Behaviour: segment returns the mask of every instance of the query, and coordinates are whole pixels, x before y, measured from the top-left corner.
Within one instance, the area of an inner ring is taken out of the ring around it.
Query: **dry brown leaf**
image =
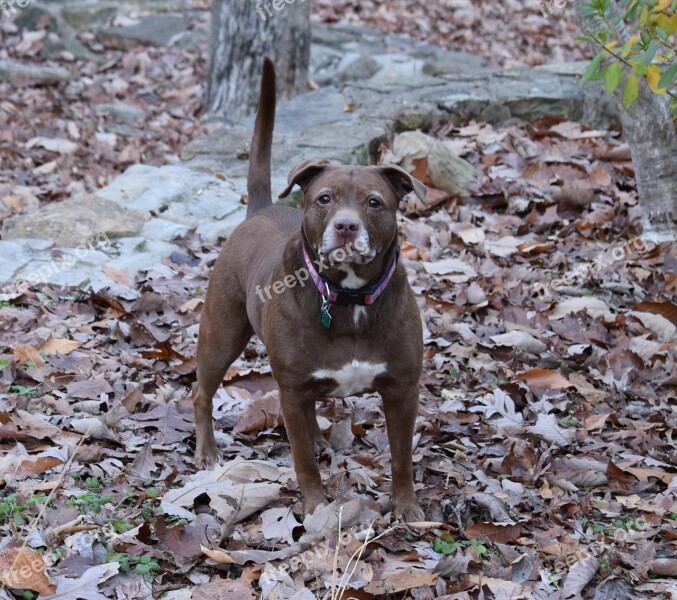
[[[39,367],[44,365],[45,363],[38,350],[32,346],[25,344],[20,344],[14,347],[14,357],[17,362],[21,364],[32,363]]]
[[[559,389],[566,388],[572,385],[562,374],[557,371],[550,369],[534,368],[517,375],[516,377],[528,384],[530,388],[538,391],[552,389]]]
[[[381,594],[386,590],[395,593],[424,586],[433,586],[436,582],[439,576],[439,574],[412,567],[409,567],[389,577],[382,581],[371,581],[364,589],[366,592],[374,594]]]
[[[44,559],[40,554],[29,548],[20,548],[14,545],[10,545],[0,550],[0,583],[10,588],[31,590],[40,594],[52,594],[55,590],[55,586],[51,585],[46,574]]]

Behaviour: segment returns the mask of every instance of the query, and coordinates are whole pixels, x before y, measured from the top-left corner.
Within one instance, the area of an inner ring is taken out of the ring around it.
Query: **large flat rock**
[[[4,222],[1,237],[5,240],[14,240],[20,238],[27,238],[49,240],[62,247],[79,247],[101,235],[110,238],[126,237],[138,234],[145,221],[144,215],[128,210],[122,206],[95,194],[72,198],[59,203],[50,204],[38,211],[13,217]]]

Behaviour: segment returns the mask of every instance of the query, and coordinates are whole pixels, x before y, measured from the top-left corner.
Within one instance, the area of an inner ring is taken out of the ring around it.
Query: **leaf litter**
[[[471,163],[479,173],[466,200],[439,193],[430,205],[405,205],[400,221],[404,262],[423,316],[426,348],[414,453],[416,489],[429,521],[410,525],[394,523],[389,512],[390,472],[387,438],[378,398],[370,396],[320,404],[320,425],[329,441],[318,457],[332,503],[313,514],[303,516],[278,400],[263,346],[254,339],[229,371],[213,409],[223,464],[211,471],[195,471],[191,391],[198,318],[217,247],[188,234],[181,242],[186,255],[168,258],[163,267],[142,272],[130,290],[111,281],[93,282],[90,292],[42,287],[0,304],[0,532],[1,598],[16,598],[20,589],[48,598],[332,598],[638,598],[677,597],[676,339],[677,259],[674,246],[639,244],[640,214],[631,164],[616,131],[591,131],[581,124],[548,118],[526,126],[497,127],[477,122],[443,123],[430,133]],[[98,140],[99,149],[73,148],[69,140],[95,139],[96,122],[73,101],[73,115],[45,131],[38,108],[55,88],[28,85],[21,93],[22,114],[5,110],[20,98],[3,96],[4,120],[43,167],[56,160],[54,170],[6,162],[2,168],[19,169],[40,203],[62,198],[76,190],[74,166],[93,163],[81,185],[93,190],[141,155],[134,135],[124,156],[110,153],[110,140]],[[161,164],[202,127],[192,120],[201,100],[189,93],[171,128],[157,108],[147,108],[163,126],[149,126],[144,159]],[[201,60],[187,51],[146,49],[143,56],[125,58],[121,67],[134,72],[136,59],[149,66],[164,53],[199,82]],[[426,27],[422,19],[392,20],[401,3],[375,3],[377,26],[419,35]],[[92,94],[105,94],[116,75],[116,66],[106,74],[93,74]],[[26,195],[5,204],[9,212],[36,207]],[[331,22],[339,4],[319,3],[318,17]],[[483,45],[476,13],[465,42]],[[11,52],[33,52],[41,42],[37,36]],[[451,2],[454,12],[473,11],[471,3]],[[498,20],[497,6],[489,1],[480,9]],[[498,52],[510,64],[516,53]],[[509,45],[511,34],[491,43]],[[162,76],[153,66],[146,77]]]

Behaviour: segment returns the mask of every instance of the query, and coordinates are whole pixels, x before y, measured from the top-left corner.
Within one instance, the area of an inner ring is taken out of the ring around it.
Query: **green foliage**
[[[489,552],[484,542],[476,539],[456,542],[452,536],[446,536],[442,538],[436,538],[433,542],[433,551],[449,556],[464,548],[470,547],[474,547],[479,557],[486,560],[489,556]]]
[[[120,564],[120,570],[125,573],[133,572],[141,576],[145,576],[160,570],[160,564],[150,556],[134,556],[122,553],[106,553],[104,559],[108,562],[116,562]]]
[[[10,386],[8,390],[11,393],[16,393],[23,396],[29,396],[34,394],[37,388],[35,387],[29,387],[15,384]]]
[[[579,38],[593,43],[599,50],[583,75],[582,82],[604,80],[606,94],[612,94],[620,89],[624,106],[628,108],[636,102],[640,89],[640,80],[644,79],[654,93],[667,97],[673,114],[677,120],[677,0],[617,0],[616,4],[622,12],[616,11],[612,0],[592,0],[581,8],[582,15],[592,23],[594,31]],[[622,43],[619,33],[625,26],[631,37],[626,43]]]
[[[36,495],[24,501],[19,498],[18,494],[14,493],[7,496],[0,501],[0,525],[5,525],[11,523],[18,526],[25,525],[29,519],[24,513],[36,507],[40,507],[47,498],[43,495]]]
[[[100,513],[104,504],[106,504],[112,500],[112,496],[107,494],[103,495],[93,492],[89,492],[82,495],[68,500],[67,504],[78,507],[82,515],[88,512],[96,514]]]

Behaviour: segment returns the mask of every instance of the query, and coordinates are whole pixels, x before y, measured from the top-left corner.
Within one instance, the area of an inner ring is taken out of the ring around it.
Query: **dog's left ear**
[[[394,188],[400,199],[413,191],[421,201],[425,200],[427,189],[425,185],[400,167],[393,165],[376,167],[382,175]]]
[[[304,160],[294,166],[288,176],[288,185],[285,189],[279,196],[279,198],[286,198],[296,184],[305,190],[310,181],[318,175],[332,162],[327,159],[315,159],[313,160]]]

